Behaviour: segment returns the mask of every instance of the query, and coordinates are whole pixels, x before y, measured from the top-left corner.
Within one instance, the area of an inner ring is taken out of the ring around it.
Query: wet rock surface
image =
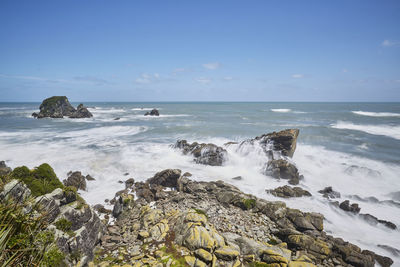
[[[341,196],[339,192],[333,190],[331,186],[327,187],[325,187],[325,188],[319,191],[317,191],[323,195],[323,197],[324,197],[328,199],[340,198],[340,196]]]
[[[280,179],[287,179],[290,184],[295,185],[299,184],[301,177],[296,166],[286,160],[282,159],[277,159],[279,160],[270,160],[267,164],[264,174]]]
[[[174,146],[176,148],[182,150],[183,154],[190,154],[194,156],[194,161],[197,163],[206,165],[217,166],[221,166],[225,160],[226,156],[227,156],[227,152],[224,148],[217,146],[213,144],[208,144],[202,143],[200,144],[196,142],[190,144],[185,140],[178,140]]]

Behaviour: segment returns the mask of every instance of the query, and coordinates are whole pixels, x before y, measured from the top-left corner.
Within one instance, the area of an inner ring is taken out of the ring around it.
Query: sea
[[[156,172],[169,168],[177,168],[192,174],[192,179],[200,181],[223,180],[236,186],[243,191],[268,200],[283,201],[290,207],[303,210],[322,213],[325,217],[324,228],[327,233],[351,242],[361,247],[392,258],[396,266],[400,266],[400,259],[381,246],[388,246],[400,250],[400,230],[392,230],[380,224],[373,226],[358,216],[342,210],[330,204],[318,191],[330,185],[342,195],[337,201],[349,200],[359,204],[362,213],[368,213],[382,220],[391,221],[400,228],[400,103],[333,103],[253,102],[249,103],[215,102],[156,102],[152,103],[116,102],[85,103],[93,114],[93,118],[81,119],[34,119],[31,114],[38,111],[40,103],[0,103],[0,159],[13,168],[24,165],[32,168],[46,162],[52,166],[60,180],[66,179],[68,171],[81,171],[84,175],[89,174],[97,180],[88,182],[88,190],[80,193],[91,204],[105,204],[105,199],[112,199],[117,191],[124,189],[122,182],[132,177],[137,181],[143,181],[153,176]],[[227,146],[228,156],[223,166],[209,166],[196,164],[190,155],[185,155],[171,146],[178,140],[184,139],[190,142],[214,143],[221,146],[230,141],[238,142],[267,133],[297,127],[300,131],[295,152],[292,160],[304,177],[299,186],[311,192],[312,197],[285,199],[275,197],[264,191],[288,184],[286,180],[280,180],[263,175],[261,171],[267,160],[265,154],[251,146],[238,149],[237,145]],[[144,116],[145,112],[157,107],[161,116]],[[231,179],[241,175],[241,180]]]

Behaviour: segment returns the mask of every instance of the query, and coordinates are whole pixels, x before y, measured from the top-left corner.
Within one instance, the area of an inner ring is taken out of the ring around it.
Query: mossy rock
[[[241,202],[242,206],[241,204],[242,208],[243,208],[247,210],[249,210],[255,207],[256,203],[256,200],[254,199],[242,199],[242,204]]]
[[[57,177],[54,171],[50,165],[46,163],[44,163],[32,170],[30,170],[25,166],[15,168],[11,174],[12,178],[14,178],[23,181],[28,187],[31,191],[32,195],[35,197],[46,194],[51,192],[57,188],[63,188],[63,185]]]

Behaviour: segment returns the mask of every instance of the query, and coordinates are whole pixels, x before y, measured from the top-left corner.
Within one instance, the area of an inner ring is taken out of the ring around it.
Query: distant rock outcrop
[[[147,116],[149,115],[152,116],[159,116],[159,111],[157,109],[153,109],[149,112],[147,112],[143,115]]]
[[[278,197],[287,198],[295,197],[312,196],[310,192],[301,188],[302,187],[291,187],[287,185],[272,189],[274,190],[266,190],[266,192]]]
[[[54,96],[44,100],[40,106],[40,113],[33,112],[32,116],[39,119],[48,117],[53,118],[62,118],[66,116],[70,118],[88,118],[93,117],[92,113],[85,108],[81,103],[76,110],[69,102],[67,96]]]

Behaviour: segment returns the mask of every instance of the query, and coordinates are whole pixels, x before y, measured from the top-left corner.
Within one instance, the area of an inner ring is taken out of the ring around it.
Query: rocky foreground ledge
[[[211,182],[197,182],[189,179],[190,173],[181,174],[179,169],[169,169],[158,173],[145,182],[128,181],[126,189],[118,193],[112,213],[116,219],[113,225],[109,225],[96,251],[96,257],[93,266],[106,266],[117,264],[124,266],[271,266],[374,266],[376,260],[381,266],[389,266],[393,263],[391,259],[360,248],[339,238],[334,238],[323,231],[323,218],[321,214],[304,212],[286,207],[285,203],[267,201],[242,192],[237,188],[221,181]]]

